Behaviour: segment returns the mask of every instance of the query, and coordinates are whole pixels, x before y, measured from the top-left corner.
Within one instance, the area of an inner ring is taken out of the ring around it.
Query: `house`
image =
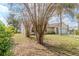
[[[60,29],[60,23],[52,23],[54,24],[49,24],[48,23],[47,28],[45,32],[45,33],[58,34],[60,34],[61,30]],[[68,34],[68,26],[66,24],[62,23],[62,34]],[[25,29],[23,28],[25,28],[23,24],[21,24],[21,32],[24,33],[25,33]],[[34,26],[30,26],[30,30],[31,34],[34,34],[33,27]]]
[[[47,27],[47,31],[46,29],[47,33],[53,32],[51,33],[60,34],[61,31],[60,26],[61,26],[60,23],[54,23],[52,24],[48,24]],[[68,34],[69,33],[68,30],[69,28],[67,27],[69,26],[63,23],[62,24],[62,34]]]

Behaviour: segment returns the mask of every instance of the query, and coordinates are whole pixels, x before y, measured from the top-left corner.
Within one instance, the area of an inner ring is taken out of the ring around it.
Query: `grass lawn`
[[[75,39],[77,38],[74,38],[73,34],[72,36],[64,35],[63,36],[57,35],[45,35],[44,38],[44,46],[37,43],[35,38],[36,37],[32,35],[31,38],[28,38],[21,34],[17,34],[13,37],[15,44],[15,45],[13,49],[14,55],[24,55],[22,56],[26,55],[30,55],[28,56],[35,55],[41,55],[39,56],[44,55],[46,56],[47,55],[51,56],[50,55],[58,56],[59,55],[68,55],[66,56],[71,55],[78,55],[79,57],[79,39],[78,41],[79,38]]]

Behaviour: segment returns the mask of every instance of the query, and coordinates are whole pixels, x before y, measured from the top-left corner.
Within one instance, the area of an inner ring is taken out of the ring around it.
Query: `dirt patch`
[[[42,56],[49,56],[47,55],[51,56],[49,55],[55,55],[55,54],[48,50],[46,50],[48,49],[43,46],[37,43],[37,42],[27,38],[26,39],[22,39],[22,35],[20,39],[20,36],[17,40],[14,36],[15,44],[15,45],[13,49],[14,55],[19,56],[37,56],[35,55]],[[17,35],[16,34],[16,36],[17,36]],[[19,41],[18,42],[18,40],[19,40]],[[21,42],[21,40],[22,40],[22,41]]]

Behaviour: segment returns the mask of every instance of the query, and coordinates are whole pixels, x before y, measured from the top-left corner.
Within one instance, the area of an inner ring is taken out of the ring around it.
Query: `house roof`
[[[54,23],[52,24],[48,24],[47,28],[48,27],[59,27],[61,25],[58,23]]]
[[[60,27],[61,26],[60,23],[55,23],[51,24],[48,24],[47,27]],[[62,26],[66,26],[67,28],[67,25],[63,23],[62,22]]]

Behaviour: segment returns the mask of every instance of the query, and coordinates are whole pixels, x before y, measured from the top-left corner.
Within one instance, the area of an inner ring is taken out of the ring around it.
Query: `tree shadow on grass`
[[[74,55],[78,56],[79,54],[79,52],[76,52],[76,49],[75,51],[71,49],[72,50],[66,49],[64,48],[64,44],[63,46],[61,45],[56,46],[46,43],[45,42],[43,46],[47,48],[47,49],[53,53],[56,53],[56,55],[60,56],[64,55],[62,56],[70,56]]]

